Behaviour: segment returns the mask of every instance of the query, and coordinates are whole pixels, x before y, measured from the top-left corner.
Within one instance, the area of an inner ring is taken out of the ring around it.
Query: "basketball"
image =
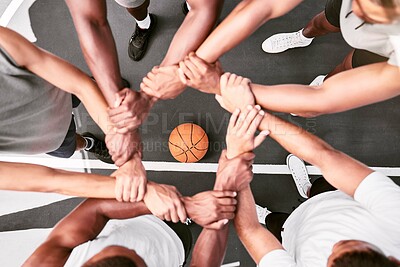
[[[180,162],[191,163],[199,161],[207,152],[209,143],[207,134],[205,132],[201,127],[195,124],[191,123],[186,123],[177,126],[171,133],[169,139],[169,149],[172,155],[176,160]]]

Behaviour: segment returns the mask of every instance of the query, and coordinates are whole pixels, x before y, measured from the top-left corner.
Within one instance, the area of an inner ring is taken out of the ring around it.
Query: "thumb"
[[[263,130],[265,131],[261,131],[261,133],[257,136],[256,136],[254,141],[254,145],[255,149],[257,147],[266,139],[270,132],[267,130]]]

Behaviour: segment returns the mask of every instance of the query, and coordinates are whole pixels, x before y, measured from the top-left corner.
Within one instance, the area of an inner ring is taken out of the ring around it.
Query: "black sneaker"
[[[105,142],[100,140],[92,134],[88,132],[86,132],[81,135],[85,140],[87,140],[91,147],[90,149],[83,149],[94,154],[96,158],[106,163],[113,164],[115,164],[114,163],[110,155],[106,146]]]
[[[142,59],[146,51],[149,39],[151,34],[154,30],[156,26],[157,22],[157,20],[156,15],[150,13],[149,15],[151,20],[150,27],[147,29],[140,29],[136,23],[136,28],[130,39],[128,49],[128,54],[131,59],[135,61],[138,61]]]
[[[185,0],[181,5],[182,11],[185,16],[188,14],[189,10],[187,4],[187,3]]]

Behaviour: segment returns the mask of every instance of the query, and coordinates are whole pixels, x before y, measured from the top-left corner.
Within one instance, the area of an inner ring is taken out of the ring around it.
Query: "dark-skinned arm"
[[[81,204],[55,226],[54,230],[50,234],[46,241],[40,246],[34,252],[23,265],[25,267],[32,266],[40,266],[44,267],[51,266],[60,266],[64,265],[73,249],[77,246],[89,240],[95,239],[110,219],[124,219],[131,218],[150,213],[146,206],[143,202],[131,203],[122,203],[112,200],[89,199]]]

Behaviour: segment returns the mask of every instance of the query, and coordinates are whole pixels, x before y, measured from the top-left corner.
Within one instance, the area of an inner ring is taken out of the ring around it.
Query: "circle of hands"
[[[251,89],[251,80],[231,73],[224,73],[219,62],[210,64],[197,57],[193,52],[178,64],[164,67],[155,67],[149,72],[140,85],[140,91],[135,91],[125,87],[115,95],[115,105],[109,108],[108,113],[112,127],[106,135],[106,143],[113,160],[119,168],[112,175],[116,180],[115,194],[118,201],[131,202],[144,201],[149,210],[156,216],[163,220],[184,223],[188,217],[201,226],[212,229],[220,229],[235,216],[237,193],[249,186],[253,176],[252,165],[255,156],[252,151],[264,141],[269,133],[266,130],[255,136],[257,130],[265,114],[259,105],[255,105],[255,99]],[[232,114],[229,122],[226,139],[227,149],[223,150],[219,160],[215,183],[213,190],[202,192],[192,196],[182,196],[176,187],[147,181],[146,172],[142,162],[142,151],[141,140],[138,128],[146,118],[155,101],[174,98],[183,92],[187,86],[191,87],[205,93],[215,94],[219,105]]]

